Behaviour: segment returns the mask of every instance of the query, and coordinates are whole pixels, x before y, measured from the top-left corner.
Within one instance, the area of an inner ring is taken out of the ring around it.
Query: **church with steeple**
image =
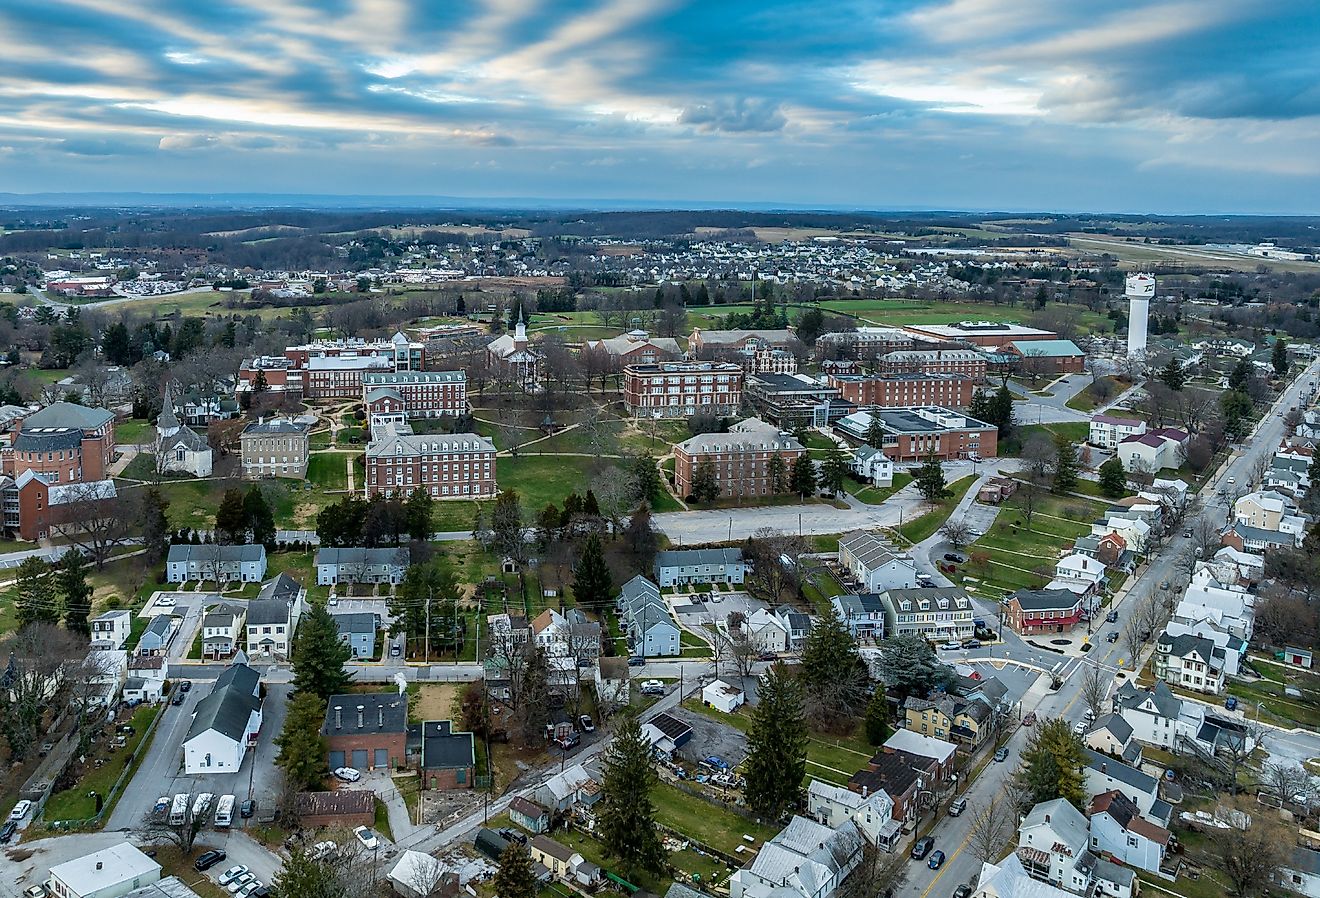
[[[213,453],[206,438],[180,422],[176,413],[171,386],[167,384],[164,391],[162,410],[156,424],[155,452],[157,473],[162,474],[186,474],[196,477],[208,477],[212,474]]]
[[[519,385],[526,393],[540,392],[542,374],[541,367],[543,355],[531,346],[527,336],[525,318],[520,304],[518,318],[513,335],[505,334],[492,340],[487,346],[487,352],[492,368],[501,373],[507,371],[510,379]]]

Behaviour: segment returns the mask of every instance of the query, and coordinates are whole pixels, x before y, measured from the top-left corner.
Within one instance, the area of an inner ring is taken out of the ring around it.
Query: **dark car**
[[[916,842],[911,851],[911,858],[920,860],[924,858],[930,853],[934,846],[934,839],[931,837],[923,837]]]
[[[206,851],[195,860],[194,865],[195,869],[200,872],[207,870],[225,860],[227,855],[223,849],[214,849]]]
[[[958,887],[952,894],[952,898],[970,898],[972,891],[972,887],[968,885],[964,884]]]
[[[192,682],[188,680],[184,680],[179,683],[179,690],[185,693],[190,691],[192,687]]]
[[[945,853],[939,850],[935,850],[930,856],[928,863],[928,867],[933,870],[938,870],[943,864],[945,860]]]
[[[943,560],[955,563],[962,563],[966,560],[965,557],[960,554],[952,552],[943,554]]]
[[[978,649],[983,646],[980,641],[976,639],[967,639],[962,644],[962,649]]]
[[[772,662],[778,660],[778,656],[775,652],[766,651],[759,654],[757,660],[764,662]]]
[[[1107,633],[1105,638],[1107,642],[1112,643],[1118,642],[1119,634],[1117,631],[1112,631]]]
[[[1110,610],[1106,616],[1106,622],[1113,623],[1118,621],[1118,613],[1114,610]]]
[[[186,696],[181,692],[176,692],[171,700],[171,705],[180,706],[185,702]]]
[[[646,658],[639,656],[633,656],[628,659],[628,666],[644,666],[646,663]]]
[[[17,824],[13,821],[7,821],[0,828],[0,843],[9,843],[17,830]]]
[[[257,803],[252,798],[241,802],[239,809],[240,817],[245,819],[253,817],[256,811]]]

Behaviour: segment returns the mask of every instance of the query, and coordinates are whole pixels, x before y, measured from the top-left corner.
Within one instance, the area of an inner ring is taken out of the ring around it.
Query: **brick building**
[[[375,769],[398,769],[406,763],[407,696],[398,692],[380,693],[348,694],[331,696],[327,703],[326,715],[321,734],[326,741],[328,766],[331,770],[347,766],[360,770]]]
[[[369,372],[363,376],[363,398],[370,429],[374,435],[385,424],[401,425],[414,418],[434,418],[446,416],[461,416],[469,411],[466,388],[466,373],[462,371],[404,372]]]
[[[244,360],[239,368],[236,392],[252,392],[257,384],[259,372],[267,391],[277,393],[291,392],[304,395],[308,398],[354,398],[362,394],[362,377],[367,372],[425,371],[426,355],[424,344],[410,340],[400,332],[389,340],[367,341],[357,338],[321,341],[286,347],[283,356],[264,356]]]
[[[1003,353],[1017,359],[1017,368],[1031,374],[1048,374],[1079,373],[1084,370],[1085,353],[1070,340],[1060,340],[1033,339],[1033,340],[1014,340],[1003,347]]]
[[[32,471],[27,469],[15,479],[5,478],[0,490],[3,503],[5,528],[17,534],[20,539],[32,541],[47,538],[56,529],[75,520],[81,520],[113,508],[112,504],[117,495],[114,481],[109,479],[61,484],[48,483]]]
[[[299,368],[307,369],[312,358],[360,357],[372,357],[388,360],[392,371],[425,371],[425,348],[423,343],[410,340],[399,331],[389,340],[368,341],[358,338],[343,340],[315,341],[311,343],[286,347],[285,356]]]
[[[738,364],[706,361],[688,362],[675,361],[652,364],[629,365],[624,368],[624,395],[626,408],[633,416],[686,417],[698,414],[727,415],[736,414],[742,402],[744,372]]]
[[[61,401],[14,421],[14,432],[10,444],[0,457],[5,475],[15,478],[30,469],[42,479],[54,485],[103,480],[115,454],[114,415],[105,409],[92,408]]]
[[[873,417],[878,419],[884,431],[883,446],[879,447],[888,458],[897,463],[923,461],[931,457],[941,460],[950,460],[993,457],[997,455],[998,430],[995,426],[950,409],[934,406],[906,408],[874,408],[869,411],[859,411],[840,420],[835,426],[838,431],[858,443],[865,442]]]
[[[384,373],[394,371],[392,360],[387,357],[365,356],[340,356],[316,356],[309,359],[304,374],[304,396],[309,399],[338,398],[356,398],[361,396],[364,376],[369,373]]]
[[[905,372],[874,376],[829,376],[829,383],[839,391],[841,398],[858,406],[903,407],[935,405],[950,408],[964,408],[970,405],[976,386],[974,379],[965,375]]]
[[[1013,341],[1046,340],[1058,340],[1058,333],[1008,322],[983,321],[965,321],[947,324],[905,325],[903,329],[919,338],[941,342],[962,342],[974,346],[989,348],[999,348]]]
[[[828,356],[835,354],[849,359],[864,359],[899,350],[911,349],[914,342],[914,335],[898,328],[862,326],[853,331],[833,332],[820,335],[816,344],[817,353]]]
[[[790,329],[768,329],[748,330],[744,329],[722,330],[704,330],[696,328],[689,338],[689,347],[691,352],[701,358],[709,357],[713,353],[736,352],[752,346],[786,349],[793,347],[798,341],[796,334]]]
[[[235,393],[253,393],[260,383],[264,390],[276,394],[290,393],[300,396],[304,388],[304,371],[296,366],[294,362],[284,356],[261,356],[243,360],[239,368]]]
[[[1018,634],[1057,633],[1066,632],[1082,620],[1084,597],[1067,589],[1042,589],[1038,590],[1020,589],[1002,602],[1004,622]]]
[[[410,493],[417,488],[427,489],[435,499],[494,497],[497,491],[495,458],[496,450],[491,440],[474,433],[418,435],[392,424],[385,424],[369,445],[365,454],[365,494],[368,499],[375,494]]]
[[[442,720],[410,725],[408,729],[408,750],[420,773],[423,789],[464,789],[473,787],[475,770],[475,746],[473,733],[455,731],[450,720]]]
[[[948,374],[969,377],[979,383],[985,381],[989,361],[982,353],[969,349],[941,349],[937,350],[904,350],[888,353],[879,358],[879,368],[882,373],[891,374],[908,372],[926,374]]]
[[[242,473],[244,478],[283,477],[302,479],[306,477],[309,455],[309,425],[289,418],[274,417],[247,424],[240,436]]]
[[[329,792],[302,792],[295,796],[296,817],[300,826],[308,830],[325,827],[348,829],[360,826],[373,826],[375,817],[375,797],[373,792],[367,789],[346,789]]]
[[[759,419],[753,418],[734,424],[729,433],[711,433],[697,435],[675,446],[675,486],[680,496],[691,495],[693,472],[702,462],[713,463],[716,483],[720,486],[720,496],[763,496],[775,493],[770,474],[771,459],[777,456],[784,460],[785,478],[795,459],[807,451],[796,438]]]

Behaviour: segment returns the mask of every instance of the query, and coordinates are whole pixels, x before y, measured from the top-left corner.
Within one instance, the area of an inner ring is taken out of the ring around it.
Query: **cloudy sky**
[[[1320,1],[1290,0],[459,0],[5,0],[0,5],[0,192],[99,191],[390,194],[911,208],[1320,213]]]

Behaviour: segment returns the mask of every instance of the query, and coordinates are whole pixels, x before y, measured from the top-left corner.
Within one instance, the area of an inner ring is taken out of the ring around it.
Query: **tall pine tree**
[[[423,488],[416,488],[409,496],[406,503],[406,525],[409,536],[414,540],[420,541],[429,539],[432,531],[431,525],[434,502],[429,493]]]
[[[261,489],[253,484],[244,496],[243,507],[246,529],[250,531],[253,544],[258,544],[273,548],[275,541],[275,526],[273,512]]]
[[[61,612],[56,584],[50,574],[50,565],[39,557],[30,555],[16,568],[16,606],[17,626],[20,628],[30,623],[57,623]]]
[[[789,483],[788,467],[781,454],[775,454],[769,459],[767,470],[767,476],[769,483],[769,489],[772,494],[782,494],[788,491]]]
[[[828,450],[821,464],[820,479],[822,489],[828,489],[834,496],[843,489],[844,481],[848,471],[848,458],[839,446],[835,445]]]
[[[1075,488],[1078,480],[1079,464],[1076,445],[1060,433],[1054,437],[1055,451],[1053,486],[1053,491],[1057,493],[1066,493]]]
[[[1099,469],[1099,483],[1102,494],[1109,498],[1121,498],[1127,490],[1127,475],[1121,460],[1116,455],[1103,463]]]
[[[333,695],[343,693],[351,681],[351,675],[343,668],[353,655],[350,646],[340,639],[336,622],[325,606],[313,602],[301,621],[292,648],[293,683],[295,691],[312,693],[325,700]]]
[[[816,482],[817,484],[815,465],[807,452],[803,452],[794,461],[791,467],[790,482],[790,490],[803,498],[816,494]]]
[[[758,685],[758,703],[753,710],[751,727],[748,734],[749,753],[744,766],[746,785],[744,792],[749,808],[766,820],[779,822],[798,805],[806,766],[806,749],[808,737],[804,717],[804,690],[801,682],[781,664],[775,664],[764,673]]]
[[[872,415],[871,419],[865,434],[865,443],[878,451],[883,449],[884,439],[884,429],[877,415]]]
[[[881,683],[876,685],[874,693],[867,705],[864,720],[864,728],[868,743],[873,746],[879,746],[885,743],[893,732],[890,723],[890,712],[884,685]]]
[[[74,548],[69,548],[62,556],[55,571],[54,576],[57,590],[62,599],[64,624],[68,631],[86,636],[90,636],[90,626],[88,620],[91,609],[92,590],[86,579],[86,561],[82,553]]]
[[[668,869],[667,855],[655,824],[655,809],[650,796],[656,782],[650,743],[643,737],[639,721],[634,714],[625,713],[605,753],[601,798],[596,811],[599,832],[607,852],[618,860],[626,875],[644,872],[659,877]]]
[[[232,488],[225,491],[215,516],[215,543],[227,545],[241,545],[247,543],[248,529],[248,522],[244,496],[240,489]]]
[[[928,502],[933,502],[950,495],[940,461],[931,455],[917,471],[914,477],[916,487],[921,496]]]
[[[279,750],[275,762],[291,783],[300,789],[315,790],[321,786],[326,765],[326,744],[321,732],[325,720],[326,702],[313,692],[297,692],[288,702],[285,720],[282,730],[273,741]]]
[[[1081,741],[1064,718],[1048,718],[1030,731],[1026,745],[1021,751],[1019,767],[1013,778],[1013,783],[1022,798],[1022,805],[1028,808],[1040,803],[1060,798],[1065,799],[1080,810],[1084,808],[1088,795],[1083,778],[1086,759]]]
[[[500,855],[498,868],[493,878],[494,893],[501,898],[535,898],[540,890],[534,871],[530,853],[526,846],[514,841]]]
[[[593,533],[588,539],[574,569],[574,576],[572,587],[575,601],[581,606],[596,610],[607,608],[612,599],[613,582],[603,554],[603,550],[599,537]]]

